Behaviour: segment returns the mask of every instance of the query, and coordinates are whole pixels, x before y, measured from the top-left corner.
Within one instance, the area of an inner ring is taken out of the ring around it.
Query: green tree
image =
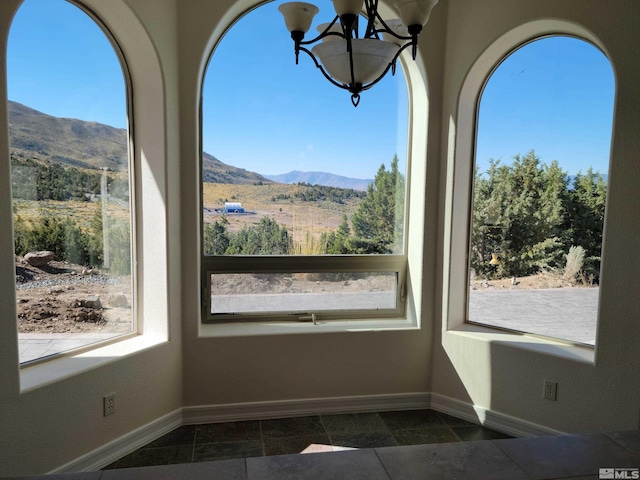
[[[331,254],[346,254],[350,253],[348,245],[348,241],[351,232],[346,214],[343,214],[342,221],[337,231],[328,233],[323,233],[321,237],[321,242],[324,246],[324,253]]]
[[[89,229],[89,247],[91,254],[91,261],[92,265],[103,265],[104,244],[103,223],[102,208],[102,204],[98,203],[98,208],[91,219]]]
[[[565,228],[566,241],[568,245],[578,245],[585,249],[585,260],[583,269],[586,274],[592,276],[597,281],[599,277],[605,209],[607,194],[607,184],[600,173],[595,172],[590,167],[586,174],[579,173],[575,176],[572,189],[568,191],[567,206],[568,213]]]
[[[110,222],[108,234],[109,235],[110,257],[110,263],[109,268],[110,272],[116,275],[127,275],[131,273],[131,254],[130,231],[129,221],[119,220]]]
[[[279,226],[276,221],[268,217],[262,217],[260,221],[257,225],[250,227],[245,226],[241,231],[231,235],[229,245],[225,253],[233,255],[284,255],[289,253],[293,246],[292,240],[285,226]]]
[[[204,230],[204,250],[206,255],[221,255],[225,253],[230,243],[230,239],[227,228],[229,222],[225,216],[222,216],[220,221],[216,220],[211,224],[206,224]]]
[[[390,170],[386,170],[384,164],[379,168],[373,183],[369,185],[366,196],[351,219],[355,238],[349,238],[346,243],[353,253],[397,253],[402,251],[403,241],[405,179],[398,169],[399,158],[394,155]]]
[[[549,166],[541,162],[533,150],[525,156],[515,155],[512,165],[501,165],[499,161],[491,160],[486,176],[476,173],[472,227],[471,265],[477,273],[489,276],[522,276],[532,274],[542,269],[559,267],[563,264],[565,252],[563,227],[565,223],[568,177],[555,160]],[[492,253],[498,254],[500,264],[496,267],[488,263]]]
[[[50,216],[45,216],[36,224],[30,228],[23,225],[20,229],[24,228],[19,237],[16,237],[16,253],[24,254],[30,251],[48,250],[53,252],[56,259],[60,261],[64,260],[81,265],[91,265],[90,242],[90,238],[78,225],[68,218],[63,220]]]

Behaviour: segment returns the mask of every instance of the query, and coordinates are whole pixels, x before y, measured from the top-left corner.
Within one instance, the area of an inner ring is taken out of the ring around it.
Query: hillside
[[[74,119],[60,118],[47,115],[15,102],[8,101],[11,153],[28,158],[36,158],[43,161],[77,167],[95,169],[106,167],[117,170],[127,161],[127,139],[126,130],[112,127],[94,122],[88,122]]]
[[[12,156],[19,157],[79,168],[98,169],[106,167],[116,171],[127,162],[127,133],[125,129],[120,129],[99,123],[51,116],[10,100],[8,104],[9,112],[10,148]],[[203,153],[203,173],[205,182],[241,184],[271,183],[271,181],[257,174],[225,164],[209,154]]]
[[[208,183],[239,184],[257,184],[261,183],[265,184],[273,182],[267,178],[256,173],[228,165],[222,162],[210,154],[203,152],[203,182]]]
[[[288,173],[277,175],[262,175],[267,178],[276,182],[290,184],[296,184],[302,182],[314,185],[320,185],[366,191],[368,186],[374,180],[368,179],[359,179],[341,176],[323,172],[312,172],[292,171]]]

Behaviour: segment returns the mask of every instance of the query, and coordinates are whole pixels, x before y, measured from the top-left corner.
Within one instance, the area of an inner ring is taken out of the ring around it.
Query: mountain
[[[323,172],[310,172],[292,171],[288,173],[279,175],[262,175],[265,177],[276,182],[291,184],[303,182],[315,185],[332,186],[330,187],[347,188],[357,190],[366,191],[369,184],[374,181],[371,179],[359,179],[346,177]]]
[[[231,166],[224,163],[208,153],[203,152],[203,181],[209,183],[244,184],[273,183],[271,180],[254,172],[248,171],[244,169]]]
[[[15,102],[8,101],[9,114],[10,148],[12,153],[41,160],[70,166],[95,169],[105,167],[117,169],[127,161],[127,134],[125,129],[119,129],[94,122],[88,122],[74,119],[60,118],[47,115]]]
[[[13,101],[8,101],[9,114],[10,146],[11,154],[37,160],[81,168],[98,169],[105,167],[116,170],[127,162],[127,129],[121,129],[94,122],[50,116]],[[257,174],[225,164],[207,153],[203,153],[203,176],[205,182],[242,184],[271,183],[271,181]]]

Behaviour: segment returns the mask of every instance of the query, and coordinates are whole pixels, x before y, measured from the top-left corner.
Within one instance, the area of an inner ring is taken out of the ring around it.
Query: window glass
[[[248,12],[228,31],[214,51],[206,72],[203,89],[202,162],[204,226],[204,250],[206,255],[243,255],[402,254],[404,249],[404,227],[407,132],[407,90],[401,67],[371,90],[363,92],[357,109],[351,103],[349,93],[330,84],[305,54],[301,53],[299,65],[295,64],[292,41],[275,2]],[[330,3],[317,17],[334,15]],[[316,32],[314,25],[306,38],[311,39]]]
[[[333,313],[381,310],[394,311],[397,307],[397,274],[393,272],[378,272],[356,273],[352,272],[308,273],[275,273],[225,274],[213,275],[211,279],[212,299],[212,314],[276,314]],[[310,315],[307,320],[313,320]]]
[[[603,53],[591,44],[575,38],[556,36],[533,41],[516,50],[499,65],[486,83],[479,105],[470,255],[469,321],[507,329],[553,337],[594,346],[596,334],[598,294],[613,112],[614,82],[611,65]]]
[[[212,54],[203,80],[202,123],[203,279],[207,320],[242,316],[321,315],[343,318],[347,316],[400,316],[404,310],[405,252],[405,223],[407,170],[408,94],[402,68],[398,68],[370,90],[363,92],[357,108],[352,105],[351,94],[329,83],[306,54],[301,53],[298,66],[295,61],[294,46],[278,8],[280,2],[266,4],[246,14],[224,35]],[[315,37],[317,23],[335,15],[329,3],[320,13],[305,39]],[[365,264],[353,257],[370,257]]]
[[[16,14],[10,32],[7,56],[11,169],[16,263],[16,289],[21,363],[36,361],[134,332],[131,247],[130,179],[128,146],[126,86],[119,58],[107,34],[91,16],[74,4],[60,0],[26,0]]]

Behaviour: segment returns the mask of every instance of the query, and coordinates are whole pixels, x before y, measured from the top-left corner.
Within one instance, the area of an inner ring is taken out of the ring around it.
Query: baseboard
[[[465,420],[477,423],[515,437],[527,437],[565,434],[559,431],[442,395],[424,392],[414,393],[354,396],[304,399],[183,407],[124,435],[56,469],[49,473],[57,473],[98,470],[182,425],[292,417],[325,414],[356,413],[405,410],[431,408],[437,411]]]
[[[415,409],[429,408],[431,400],[431,393],[409,393],[405,394],[391,394],[320,398],[229,404],[183,407],[183,420],[185,424],[214,423],[254,419],[282,418],[323,414],[331,414]]]
[[[182,408],[165,415],[114,440],[48,473],[85,472],[99,470],[128,454],[169,432],[183,424],[182,413]]]
[[[431,394],[430,408],[443,413],[451,415],[458,418],[482,425],[500,432],[516,437],[532,437],[548,435],[561,435],[566,433],[498,412],[438,394]]]

